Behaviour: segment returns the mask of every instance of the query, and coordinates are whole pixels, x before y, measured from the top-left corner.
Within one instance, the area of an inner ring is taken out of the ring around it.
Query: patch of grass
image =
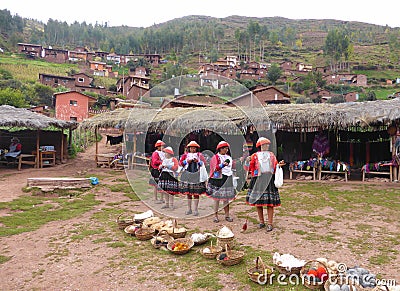
[[[192,285],[193,288],[195,289],[199,288],[203,288],[207,290],[221,290],[224,286],[219,283],[219,278],[214,275],[216,274],[212,273],[207,273],[209,274],[203,274],[199,276],[196,276],[196,278]]]
[[[51,221],[66,220],[80,215],[92,209],[92,207],[99,204],[101,202],[96,201],[93,194],[88,194],[81,197],[71,200],[55,198],[32,196],[22,196],[10,202],[0,202],[0,209],[10,209],[12,215],[0,217],[0,221],[1,225],[0,230],[0,236],[7,236],[35,230],[47,223]]]
[[[4,263],[10,260],[11,260],[12,257],[8,256],[6,256],[0,255],[0,264]]]
[[[126,247],[126,244],[122,242],[115,242],[111,243],[108,243],[107,245],[108,247],[117,248]]]
[[[96,239],[92,241],[93,243],[98,244],[102,243],[109,242],[113,241],[113,239],[109,237],[106,237],[102,238]]]

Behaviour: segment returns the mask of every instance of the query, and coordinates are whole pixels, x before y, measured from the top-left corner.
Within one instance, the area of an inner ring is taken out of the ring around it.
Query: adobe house
[[[89,117],[89,109],[96,102],[96,98],[89,96],[79,92],[73,91],[68,92],[54,93],[55,107],[55,117],[58,119],[68,121],[75,121],[80,122],[85,119]]]
[[[42,57],[42,52],[43,48],[41,45],[22,43],[18,43],[18,53],[22,53],[26,54],[26,56],[33,58],[38,58]]]
[[[140,86],[136,84],[132,84],[132,85],[128,90],[126,96],[128,101],[129,100],[138,100],[143,96],[149,91],[149,88],[147,88]]]
[[[62,86],[72,90],[75,88],[75,77],[63,76],[59,76],[39,73],[39,82],[44,85],[54,88],[57,88],[58,86]]]
[[[223,76],[230,79],[235,79],[237,78],[236,73],[237,73],[236,69],[232,68],[228,68],[226,69],[221,72],[221,76]]]
[[[107,65],[105,62],[91,61],[89,62],[90,66],[90,70],[93,75],[100,76],[108,76],[108,70]]]
[[[344,97],[347,103],[348,102],[353,102],[358,101],[359,97],[359,94],[356,92],[348,92],[348,93],[344,95]]]
[[[68,59],[68,52],[67,50],[57,49],[44,48],[43,50],[44,52],[43,58],[48,61],[50,62],[59,63],[66,63]]]
[[[78,86],[90,86],[92,83],[94,79],[94,78],[85,73],[81,73],[83,72],[79,73],[77,73],[70,76],[74,78],[75,78],[75,85]]]
[[[69,55],[68,60],[72,62],[86,62],[87,60],[87,52],[83,51],[69,51]]]
[[[252,95],[248,92],[230,100],[225,104],[231,105],[257,107],[259,103],[264,106],[268,104],[290,104],[290,95],[280,90],[273,86],[258,86],[251,89]],[[257,100],[252,99],[256,96]]]
[[[149,83],[150,77],[131,75],[133,76],[128,76],[121,78],[117,81],[116,88],[117,86],[117,92],[118,92],[127,97],[131,89],[135,91],[137,92],[133,94],[132,92],[133,96],[137,96],[141,93],[140,92],[146,92],[143,90],[147,90],[146,93],[150,88]],[[137,91],[140,87],[141,91],[139,92]],[[133,86],[138,87],[136,88],[132,88]],[[139,95],[142,96],[144,95]]]

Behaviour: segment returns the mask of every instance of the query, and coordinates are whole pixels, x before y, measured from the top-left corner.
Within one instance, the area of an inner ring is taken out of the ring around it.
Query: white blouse
[[[233,174],[232,167],[232,160],[231,156],[227,155],[222,155],[218,153],[217,155],[219,156],[221,163],[223,163],[228,159],[230,161],[228,165],[229,166],[224,166],[221,171],[223,175],[230,176]]]

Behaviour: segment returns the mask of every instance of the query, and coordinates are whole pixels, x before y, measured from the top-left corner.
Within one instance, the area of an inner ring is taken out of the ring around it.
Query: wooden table
[[[45,166],[55,166],[56,155],[56,151],[40,151],[39,154],[39,162],[40,168],[43,168]]]

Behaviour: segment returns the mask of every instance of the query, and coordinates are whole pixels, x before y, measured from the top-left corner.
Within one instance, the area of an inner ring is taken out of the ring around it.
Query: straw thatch
[[[76,128],[77,126],[76,122],[72,122],[60,120],[42,115],[23,108],[16,108],[12,106],[2,105],[0,108],[0,126],[9,127],[23,127],[35,129],[43,129],[51,127],[51,126],[59,128]]]
[[[193,130],[194,127],[228,131],[234,130],[233,125],[240,128],[253,123],[257,128],[272,124],[282,130],[292,130],[322,127],[327,128],[347,129],[354,126],[358,126],[363,128],[400,123],[400,98],[396,99],[362,102],[331,104],[284,104],[270,105],[260,108],[240,108],[236,107],[224,108],[178,108],[152,109],[120,109],[102,114],[83,121],[80,125],[83,129],[102,128],[127,128],[139,131],[147,130],[152,131],[169,129],[173,127],[183,130]]]

